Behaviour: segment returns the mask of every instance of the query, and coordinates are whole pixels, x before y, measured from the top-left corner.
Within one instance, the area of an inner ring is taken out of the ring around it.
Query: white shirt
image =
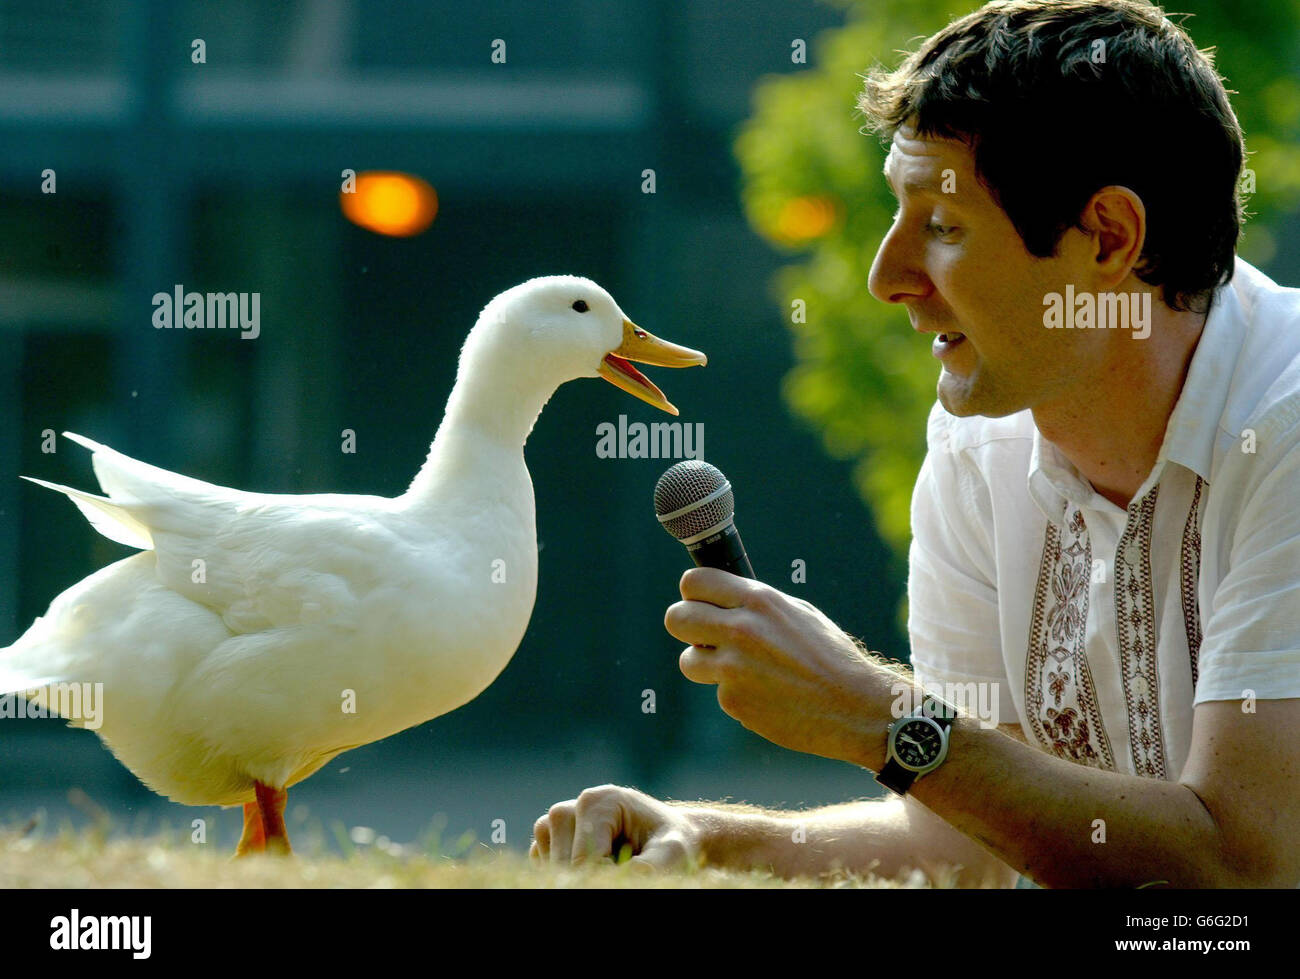
[[[1153,470],[1125,511],[1102,497],[1038,431],[1029,410],[999,419],[950,417],[937,403],[928,420],[928,452],[913,493],[909,585],[909,628],[914,669],[923,684],[998,684],[999,723],[1018,723],[1031,743],[1080,763],[1157,778],[1178,779],[1189,753],[1193,706],[1204,701],[1300,698],[1300,290],[1280,287],[1239,258],[1232,279],[1216,294]]]

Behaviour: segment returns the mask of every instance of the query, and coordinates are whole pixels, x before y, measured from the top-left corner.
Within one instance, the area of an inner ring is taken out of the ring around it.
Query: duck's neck
[[[413,504],[440,497],[446,493],[444,488],[469,473],[504,465],[522,464],[523,447],[542,409],[555,390],[555,386],[515,379],[515,383],[503,385],[491,372],[462,370],[449,398],[445,412],[427,458],[404,496]]]

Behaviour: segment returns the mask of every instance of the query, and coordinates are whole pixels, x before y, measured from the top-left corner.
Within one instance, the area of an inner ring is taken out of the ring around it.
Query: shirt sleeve
[[[998,723],[1018,722],[1002,653],[997,589],[988,537],[992,514],[980,515],[983,494],[948,442],[948,416],[938,404],[931,413],[927,439],[927,453],[914,489],[911,511],[913,537],[909,552],[908,599],[908,624],[913,670],[925,687],[975,683],[998,684]]]
[[[1285,431],[1274,435],[1262,423],[1257,431],[1259,454],[1251,455],[1237,451],[1222,467],[1222,477],[1210,492],[1218,495],[1215,505],[1240,512],[1235,521],[1223,520],[1228,539],[1217,542],[1220,553],[1227,553],[1226,570],[1215,590],[1204,621],[1194,702],[1243,699],[1250,690],[1256,699],[1300,698],[1300,505],[1296,505],[1300,483],[1300,402],[1295,402],[1284,416],[1290,423]],[[1204,544],[1212,543],[1207,532]]]

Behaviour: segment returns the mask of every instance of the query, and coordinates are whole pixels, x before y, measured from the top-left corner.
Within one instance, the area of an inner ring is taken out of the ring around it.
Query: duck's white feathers
[[[0,656],[0,692],[28,689],[53,681],[104,683],[104,719],[98,733],[121,760],[154,789],[182,803],[232,805],[251,800],[253,778],[278,786],[292,785],[350,747],[377,740],[467,703],[496,677],[522,639],[536,591],[536,543],[532,488],[520,453],[483,453],[484,480],[448,481],[438,507],[414,513],[387,498],[343,495],[283,496],[235,491],[150,466],[77,436],[93,453],[95,472],[109,499],[94,497],[93,512],[113,521],[112,529],[143,527],[153,548],[102,569],[61,594],[23,637]],[[85,492],[42,483],[67,494],[86,512]],[[493,559],[504,561],[505,581],[493,581]]]
[[[300,496],[278,497],[229,489],[149,465],[81,436],[64,432],[67,437],[93,451],[92,465],[107,498],[39,480],[32,481],[68,495],[102,535],[156,554],[156,575],[166,587],[218,613],[227,627],[235,634],[327,621],[346,623],[354,612],[353,582],[363,586],[384,575],[385,567],[372,567],[376,559],[386,565],[400,542],[381,518],[392,502],[375,497]],[[332,567],[345,572],[347,578],[329,572]]]

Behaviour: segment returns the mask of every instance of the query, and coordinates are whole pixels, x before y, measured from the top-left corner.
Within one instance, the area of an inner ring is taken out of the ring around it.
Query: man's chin
[[[1001,399],[990,397],[987,392],[981,392],[976,385],[972,384],[970,378],[958,377],[945,370],[941,375],[937,387],[937,397],[946,412],[956,417],[980,416],[994,418],[1007,416],[1021,410],[1021,406],[998,403]]]
[[[966,384],[962,383],[965,379],[958,379],[946,371],[942,371],[937,386],[937,393],[938,399],[947,413],[957,417],[967,417],[978,414],[978,410],[972,406],[971,392]]]

